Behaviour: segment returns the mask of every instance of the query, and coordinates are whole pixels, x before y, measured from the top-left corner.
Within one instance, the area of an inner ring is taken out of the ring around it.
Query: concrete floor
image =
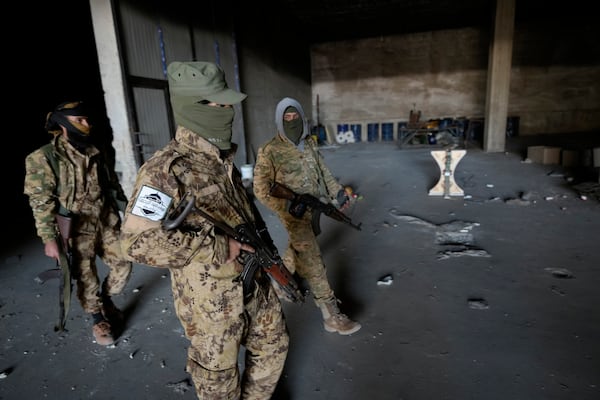
[[[324,332],[318,311],[311,300],[301,305],[284,303],[292,343],[285,370],[273,400],[399,400],[475,400],[600,399],[600,241],[600,208],[598,198],[590,191],[585,201],[566,178],[571,173],[557,166],[524,163],[522,152],[488,153],[470,148],[455,170],[456,181],[466,194],[448,199],[427,194],[441,176],[428,148],[399,149],[394,143],[358,143],[322,150],[333,172],[362,196],[348,213],[355,222],[362,222],[362,232],[323,217],[320,240],[331,284],[342,302],[341,309],[363,324],[360,331],[347,337]],[[195,399],[184,369],[187,343],[173,309],[167,271],[137,265],[125,293],[114,300],[127,311],[127,327],[114,347],[104,348],[93,343],[89,319],[74,300],[65,334],[52,332],[57,315],[57,281],[38,284],[33,279],[42,270],[54,267],[31,232],[18,245],[2,249],[0,300],[0,399]],[[288,239],[274,215],[260,207],[281,252]],[[378,285],[378,280],[387,275],[393,279],[391,285]],[[586,187],[597,190],[597,179]]]

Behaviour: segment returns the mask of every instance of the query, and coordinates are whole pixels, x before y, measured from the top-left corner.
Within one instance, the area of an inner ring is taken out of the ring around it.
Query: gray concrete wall
[[[406,121],[412,107],[422,111],[422,119],[453,117],[484,117],[488,54],[490,32],[481,28],[466,28],[455,30],[436,31],[358,40],[318,44],[311,48],[313,98],[319,94],[319,120],[335,133],[340,123],[362,124],[362,134],[365,141],[367,123]],[[522,27],[516,24],[508,115],[520,117],[519,135],[595,131],[600,130],[600,52],[594,38],[600,37],[598,27],[569,21],[542,21]],[[394,136],[398,127],[394,123]],[[313,101],[313,113],[317,104]]]
[[[412,108],[421,109],[423,120],[431,118],[467,116],[483,116],[485,97],[487,49],[488,40],[485,33],[475,29],[428,32],[416,34],[320,44],[311,48],[313,94],[319,95],[319,120],[331,130],[339,123],[369,123],[406,121]],[[366,127],[362,126],[363,139],[366,133]]]
[[[520,115],[520,126],[522,134],[600,131],[600,47],[598,43],[600,36],[600,24],[587,22],[589,18],[573,20],[565,19],[546,21],[531,21],[524,25],[516,25],[509,109],[509,113]]]
[[[246,138],[247,163],[254,163],[258,148],[276,134],[275,109],[278,102],[285,97],[293,97],[302,104],[307,118],[312,119],[310,48],[302,35],[302,29],[294,29],[287,20],[274,19],[267,24],[256,24],[254,20],[239,20],[237,38],[240,63],[241,90],[249,96],[243,103],[244,123]]]
[[[174,125],[170,132],[162,126],[168,124],[168,110],[164,113],[157,113],[154,107],[161,107],[158,101],[147,105],[140,96],[128,99],[122,89],[127,85],[134,87],[127,79],[138,82],[137,86],[153,83],[139,81],[152,79],[166,84],[165,68],[171,61],[203,60],[215,62],[223,67],[229,86],[248,94],[248,99],[235,107],[236,113],[233,128],[233,141],[240,146],[235,159],[237,166],[254,163],[258,147],[275,134],[274,112],[277,102],[285,96],[294,97],[306,106],[307,117],[311,118],[310,54],[308,44],[302,39],[301,30],[293,31],[284,35],[274,35],[274,31],[284,31],[286,21],[275,21],[263,26],[248,18],[244,7],[253,8],[251,4],[239,4],[233,1],[206,4],[197,3],[192,6],[179,0],[161,6],[122,0],[120,4],[122,57],[127,61],[123,63],[124,83],[102,78],[111,121],[116,134],[113,144],[116,149],[122,181],[126,193],[130,193],[139,165],[135,164],[132,136],[138,128],[149,125],[163,128],[158,133],[144,128],[146,142],[157,145],[142,148],[147,157],[168,142],[174,133]],[[104,22],[102,11],[112,11],[110,0],[91,1],[94,20],[98,22],[97,37],[102,38],[104,32],[115,34],[114,21]],[[103,71],[114,65],[121,68],[120,59],[106,57],[99,52],[99,63]],[[118,40],[111,38],[108,42],[115,49]],[[157,34],[159,27],[162,34],[162,43]],[[117,95],[121,101],[112,101],[113,95]],[[126,107],[123,102],[130,104],[129,115]],[[235,23],[235,16],[241,16],[239,22]],[[158,125],[152,118],[162,119]],[[164,48],[164,60],[160,53]],[[99,46],[100,51],[107,46]],[[151,114],[144,110],[154,110]]]

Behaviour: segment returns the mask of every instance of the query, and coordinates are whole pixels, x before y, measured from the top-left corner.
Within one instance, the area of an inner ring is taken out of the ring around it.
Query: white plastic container
[[[248,180],[252,181],[253,179],[253,165],[251,164],[245,164],[240,167],[241,174],[243,180]]]

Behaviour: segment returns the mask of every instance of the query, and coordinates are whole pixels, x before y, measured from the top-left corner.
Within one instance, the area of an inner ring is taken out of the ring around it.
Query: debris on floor
[[[550,268],[545,268],[545,270],[551,273],[554,277],[564,279],[569,279],[574,278],[574,277],[573,273],[569,270],[564,268],[556,268],[548,267]]]
[[[435,240],[437,244],[447,245],[450,244],[454,244],[472,245],[474,241],[473,236],[471,232],[473,228],[479,226],[480,223],[456,220],[438,225],[411,215],[399,215],[396,210],[392,209],[389,214],[396,218],[396,219],[421,226],[433,230],[435,233]]]
[[[388,286],[392,284],[393,280],[393,276],[390,274],[388,274],[382,277],[377,281],[377,285],[384,285]]]
[[[535,193],[527,191],[528,192],[522,192],[520,193],[518,198],[509,198],[505,200],[505,204],[509,205],[513,205],[526,206],[536,203],[536,198],[539,198],[539,195]]]
[[[523,198],[512,198],[505,200],[505,202],[508,205],[512,205],[527,206],[531,204],[531,201],[522,199]]]
[[[438,253],[437,259],[442,260],[454,257],[466,256],[477,257],[490,257],[489,253],[483,249],[479,248],[474,245],[474,238],[472,232],[473,228],[479,226],[479,223],[466,221],[456,220],[438,225],[411,215],[399,215],[396,209],[391,209],[390,214],[399,220],[418,225],[434,231],[435,235],[435,243],[445,246],[460,246],[457,248],[447,248]]]
[[[491,255],[486,251],[482,249],[466,247],[461,248],[463,249],[446,250],[438,252],[437,259],[440,260],[448,259],[454,257],[470,256],[471,257],[491,257]]]
[[[452,221],[452,222],[441,224],[437,226],[436,235],[436,243],[444,245],[451,244],[459,244],[470,245],[475,241],[471,232],[473,228],[479,226],[479,223],[476,223],[464,221]]]
[[[563,291],[558,287],[553,285],[551,288],[552,292],[553,292],[561,296],[565,296],[565,292]]]
[[[189,379],[184,379],[184,380],[177,382],[171,383],[167,383],[166,387],[172,388],[175,393],[182,394],[188,391],[189,390],[193,389]]]
[[[474,309],[482,310],[484,309],[488,309],[489,307],[488,303],[485,299],[481,298],[469,298],[467,302],[468,302],[468,304],[469,308]]]
[[[573,189],[577,191],[579,195],[582,200],[586,200],[590,197],[595,197],[600,202],[600,183],[590,182],[583,182],[573,186]]]
[[[0,373],[0,379],[4,379],[8,377],[8,375],[12,372],[12,368],[7,368],[9,369],[6,369]]]

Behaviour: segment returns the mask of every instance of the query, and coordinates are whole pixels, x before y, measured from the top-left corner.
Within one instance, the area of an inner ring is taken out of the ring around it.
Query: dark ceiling
[[[420,32],[476,26],[493,27],[493,17],[496,0],[283,0],[287,8],[287,15],[294,16],[299,20],[301,27],[311,42],[317,42],[375,37],[385,35]],[[590,9],[589,3],[583,0],[572,0],[568,2],[552,0],[516,0],[515,17],[517,21],[544,18],[557,18],[569,14],[589,15]]]

